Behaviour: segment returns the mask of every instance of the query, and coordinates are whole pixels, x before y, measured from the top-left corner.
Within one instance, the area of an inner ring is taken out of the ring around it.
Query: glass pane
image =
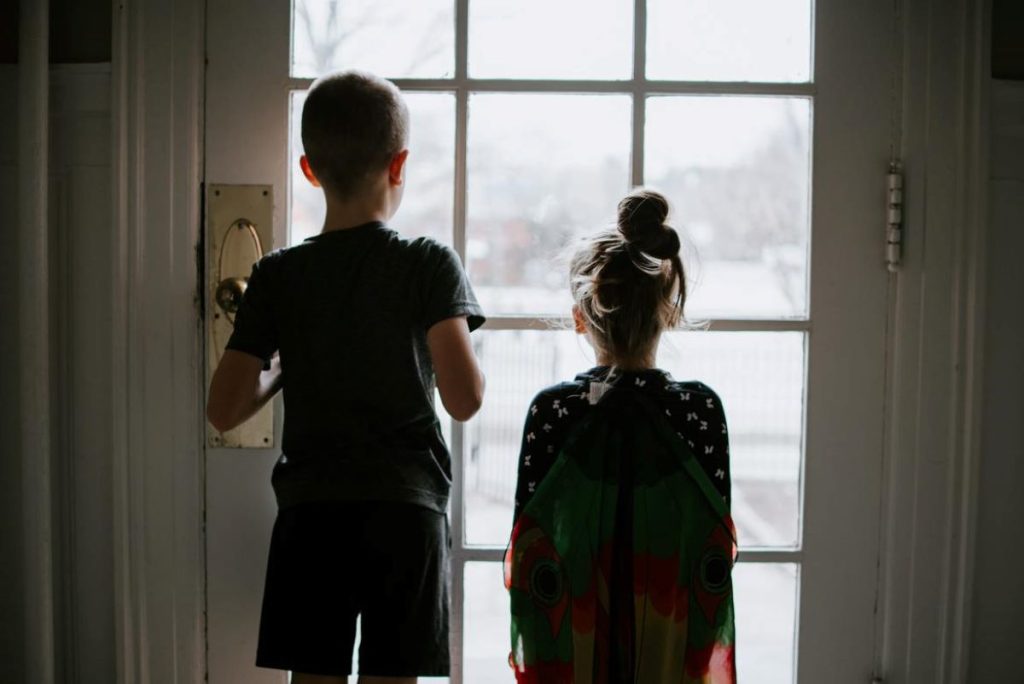
[[[646,183],[665,192],[674,206],[673,220],[691,243],[684,250],[691,283],[696,283],[686,307],[690,320],[706,317],[806,317],[807,293],[810,172],[810,99],[789,97],[659,96],[647,100],[645,143]]]
[[[591,232],[614,221],[616,203],[628,191],[631,105],[629,97],[601,95],[489,94],[471,96],[468,136],[468,199],[467,252],[468,270],[481,303],[488,315],[536,313],[568,315],[570,308],[567,268],[558,257],[574,233]]]
[[[764,547],[797,547],[799,539],[804,376],[804,334],[797,332],[675,332],[664,335],[657,362],[679,380],[700,379],[721,396],[729,425],[732,487],[732,513],[737,526],[741,548]],[[530,400],[544,387],[566,380],[594,365],[593,352],[583,338],[568,331],[483,331],[474,334],[476,350],[488,379],[487,399],[479,414],[466,425],[465,518],[467,544],[506,545],[510,531],[522,428]]]
[[[465,508],[466,541],[471,544],[505,545],[511,531],[519,451],[526,412],[532,399],[540,390],[557,382],[571,378],[594,365],[593,353],[583,338],[569,331],[484,331],[474,333],[475,348],[487,378],[487,396],[480,413],[466,425]]]
[[[410,152],[406,172],[406,189],[401,206],[389,225],[406,237],[429,236],[447,244],[452,242],[453,210],[455,101],[451,93],[417,93],[403,93],[410,110]],[[309,184],[300,169],[298,160],[302,153],[301,134],[301,114],[305,93],[295,91],[292,95],[290,160],[291,166],[291,208],[290,243],[295,243],[320,232],[323,226],[325,207],[322,191]]]
[[[734,568],[734,596],[736,616],[738,680],[768,684],[789,684],[793,683],[799,565],[793,564],[741,563]],[[493,562],[472,562],[465,565],[464,644],[464,681],[485,684],[512,681],[507,661],[510,648],[509,625],[509,599],[503,583],[501,563]]]
[[[315,77],[339,69],[357,68],[367,70],[388,78],[406,78],[451,77],[454,72],[454,0],[418,0],[414,2],[381,2],[374,0],[294,0],[293,9],[292,59],[291,72],[294,77]]]
[[[736,614],[737,666],[737,680],[743,682],[756,682],[760,684],[792,684],[794,680],[794,665],[799,565],[787,563],[740,563],[734,569],[734,602]]]
[[[653,79],[708,81],[740,81],[805,82],[810,80],[812,41],[812,0],[777,0],[770,2],[758,0],[648,0],[648,19],[647,76]]]
[[[474,684],[505,684],[514,681],[514,674],[508,662],[510,651],[510,600],[504,585],[502,564],[497,562],[470,562],[465,564],[464,583],[463,681]]]
[[[804,332],[673,332],[663,336],[657,363],[679,380],[699,379],[719,393],[725,409],[729,432],[732,491],[732,514],[736,525],[741,549],[755,547],[795,547],[799,545],[802,438],[804,407]]]
[[[468,66],[471,76],[481,78],[510,78],[625,79],[632,74],[633,3],[620,0],[561,0],[554,2],[543,0],[473,0],[469,4],[469,44]]]

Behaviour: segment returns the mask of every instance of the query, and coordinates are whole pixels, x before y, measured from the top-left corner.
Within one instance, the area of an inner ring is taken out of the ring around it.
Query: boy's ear
[[[303,154],[300,157],[299,161],[300,167],[304,175],[311,184],[315,187],[320,187],[321,184],[315,175],[309,163],[307,156]]]
[[[389,181],[392,186],[401,186],[404,182],[404,174],[405,164],[409,154],[409,149],[403,149],[392,158],[389,167]]]
[[[583,315],[578,306],[574,305],[572,308],[572,312],[574,324],[574,329],[577,334],[584,334],[587,332]]]

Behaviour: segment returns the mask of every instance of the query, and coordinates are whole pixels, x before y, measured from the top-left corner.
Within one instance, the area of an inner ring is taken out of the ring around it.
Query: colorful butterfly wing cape
[[[731,571],[736,554],[735,533],[726,505],[690,451],[652,400],[628,388],[610,390],[569,437],[558,458],[517,520],[506,556],[505,574],[511,602],[511,662],[518,682],[534,684],[583,684],[633,682],[640,684],[735,683],[735,639]]]

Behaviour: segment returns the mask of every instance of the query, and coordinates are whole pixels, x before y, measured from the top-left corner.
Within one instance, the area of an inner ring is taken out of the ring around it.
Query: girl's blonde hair
[[[680,257],[680,241],[678,233],[665,223],[670,209],[666,198],[656,191],[637,189],[619,201],[617,225],[585,240],[570,260],[570,286],[575,303],[582,315],[595,345],[617,363],[639,360],[650,352],[653,344],[664,329],[674,327],[681,319],[686,296],[685,274]]]

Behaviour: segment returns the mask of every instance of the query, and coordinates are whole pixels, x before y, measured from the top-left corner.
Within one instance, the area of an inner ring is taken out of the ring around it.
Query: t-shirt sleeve
[[[547,410],[550,404],[542,393],[537,395],[531,403],[525,419],[518,463],[513,522],[517,521],[522,510],[531,499],[537,487],[546,475],[555,458],[554,443],[550,438],[551,418]],[[546,424],[548,430],[543,429]]]
[[[225,348],[245,352],[267,362],[279,347],[276,325],[271,304],[265,264],[262,260],[254,265],[240,306],[235,315],[233,332]]]
[[[513,522],[517,521],[523,509],[529,502],[557,459],[560,451],[571,431],[584,416],[585,400],[581,402],[578,388],[566,383],[546,389],[539,393],[530,404],[525,421],[519,456]]]
[[[729,441],[725,412],[720,397],[709,387],[701,383],[687,383],[671,387],[666,399],[666,413],[680,438],[686,442],[711,482],[726,501],[731,502],[731,485]]]
[[[482,309],[477,301],[466,273],[457,254],[450,248],[439,243],[427,242],[433,247],[424,274],[421,290],[424,296],[423,307],[423,322],[426,329],[445,319],[466,316],[470,331],[480,327],[485,321]]]
[[[714,476],[712,480],[724,499],[731,504],[731,482],[730,451],[728,431],[726,416],[720,400],[715,394],[716,402],[716,422],[719,426],[714,436],[714,459],[704,465],[707,470],[714,469]]]

